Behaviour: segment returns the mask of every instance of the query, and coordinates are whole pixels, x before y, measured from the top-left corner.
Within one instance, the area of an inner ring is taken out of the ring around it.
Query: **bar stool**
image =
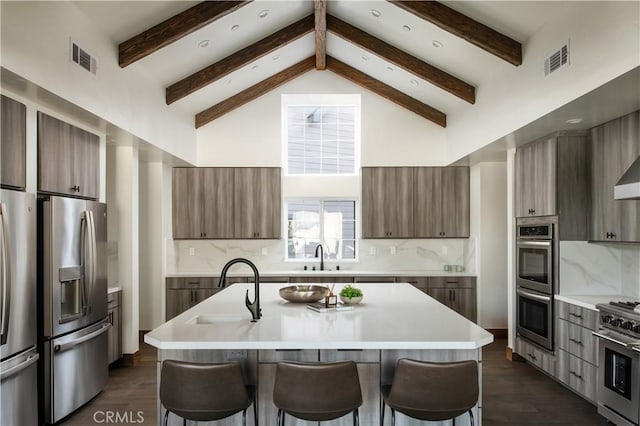
[[[386,385],[381,388],[383,399],[380,425],[384,424],[384,416],[386,404],[391,408],[392,426],[395,425],[395,412],[398,411],[412,418],[429,421],[438,421],[452,419],[455,426],[455,418],[466,412],[470,415],[471,426],[475,425],[472,409],[477,403],[479,395],[478,372],[478,365],[476,361],[469,361],[442,363],[437,363],[404,359],[397,360],[392,386]]]
[[[209,364],[195,363],[172,360],[165,360],[162,365],[160,383],[160,401],[166,409],[163,425],[167,425],[169,411],[183,418],[183,425],[186,425],[186,420],[199,421],[210,421],[223,419],[242,411],[242,424],[246,426],[246,411],[253,402],[254,410],[255,426],[258,422],[255,400],[255,387],[245,385],[240,364],[236,362]]]
[[[357,367],[354,361],[345,362],[323,363],[280,362],[277,366],[273,397],[273,401],[278,409],[277,426],[285,426],[285,413],[300,419],[312,421],[329,421],[353,412],[353,426],[359,426],[359,414],[358,409],[362,404],[362,395]]]

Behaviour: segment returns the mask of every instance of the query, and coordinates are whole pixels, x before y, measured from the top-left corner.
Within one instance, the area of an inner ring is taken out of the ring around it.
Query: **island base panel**
[[[390,383],[393,377],[396,361],[401,358],[409,358],[427,361],[440,362],[475,360],[479,362],[479,384],[480,392],[479,403],[473,409],[475,425],[482,426],[482,369],[481,349],[473,350],[325,350],[314,351],[317,355],[309,355],[309,350],[303,351],[305,360],[337,361],[350,359],[357,362],[363,396],[363,404],[360,410],[360,426],[376,426],[380,424],[380,410],[381,406],[380,385]],[[218,362],[237,361],[241,362],[246,383],[258,385],[258,408],[260,425],[274,425],[277,411],[272,401],[272,395],[277,361],[300,359],[301,351],[225,350],[158,350],[157,378],[159,391],[161,362],[167,359],[173,359],[194,362]],[[287,426],[352,426],[352,416],[348,415],[330,422],[307,422],[287,416]],[[198,425],[224,426],[236,426],[241,424],[241,412],[230,418],[216,422],[199,422]],[[396,413],[396,426],[420,426],[424,423]],[[470,425],[468,413],[456,418],[456,424],[463,426]],[[182,419],[170,414],[168,425],[182,426]],[[158,425],[162,424],[164,410],[158,398]],[[254,426],[252,406],[247,415],[247,425]],[[450,420],[441,422],[429,422],[429,426],[440,426],[451,425]],[[387,408],[385,415],[385,425],[391,425],[391,411]]]

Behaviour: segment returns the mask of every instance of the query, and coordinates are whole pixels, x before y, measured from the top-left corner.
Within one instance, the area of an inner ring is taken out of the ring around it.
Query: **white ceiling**
[[[122,72],[135,68],[147,74],[161,86],[165,87],[294,22],[313,12],[313,1],[265,1],[257,0],[127,67]],[[329,13],[477,87],[499,69],[514,66],[385,1],[361,1],[337,0],[328,2]],[[181,100],[174,103],[170,107],[193,115],[314,54],[314,37],[310,34],[247,66]],[[327,43],[328,54],[417,99],[448,114],[453,114],[465,102],[456,97],[336,36],[329,32]],[[185,1],[75,1],[76,5],[94,22],[99,29],[117,44],[192,6],[198,2]],[[475,1],[452,1],[447,5],[523,43],[552,17],[567,8],[569,2]],[[257,15],[263,10],[269,10],[268,16],[262,19]],[[438,40],[443,46],[438,49],[432,45],[432,40]],[[372,8],[381,12],[377,19],[371,13]],[[201,48],[199,42],[209,40],[208,46]]]

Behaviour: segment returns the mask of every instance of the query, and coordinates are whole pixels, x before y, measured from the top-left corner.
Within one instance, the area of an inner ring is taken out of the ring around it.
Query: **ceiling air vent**
[[[555,50],[550,54],[546,56],[544,65],[544,69],[545,77],[558,70],[568,65],[569,65],[569,40],[559,48],[560,49]]]
[[[87,71],[95,75],[97,68],[97,62],[95,57],[85,50],[78,46],[75,42],[71,41],[70,45],[71,51],[71,61]]]

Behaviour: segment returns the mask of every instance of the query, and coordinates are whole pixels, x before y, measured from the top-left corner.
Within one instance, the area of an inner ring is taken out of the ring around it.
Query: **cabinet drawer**
[[[558,344],[560,348],[594,365],[598,366],[598,346],[597,338],[593,335],[590,329],[574,324],[562,319],[558,320]]]
[[[558,317],[573,323],[592,330],[596,330],[598,322],[598,311],[585,308],[561,301],[556,301],[556,308],[558,313]]]
[[[218,277],[173,277],[171,278],[166,278],[166,283],[167,289],[208,289],[217,288],[218,284]]]
[[[553,376],[556,376],[556,363],[555,356],[540,349],[534,345],[530,344],[522,339],[518,337],[516,344],[517,353],[521,356],[528,362],[540,369]]]
[[[338,349],[336,350],[320,350],[320,361],[325,362],[346,361],[350,360],[359,363],[380,363],[380,351],[376,350],[346,350]]]
[[[311,284],[316,283],[327,284],[336,283],[353,283],[354,280],[353,277],[345,277],[325,276],[319,275],[317,276],[313,275],[311,276],[291,276],[289,279],[289,283],[295,284],[300,283]]]
[[[121,305],[121,291],[118,291],[114,292],[108,293],[107,298],[107,305],[108,309],[111,309]]]
[[[429,277],[397,277],[395,282],[402,283],[408,283],[426,293],[428,292],[429,284]]]
[[[276,363],[282,361],[318,362],[319,353],[317,349],[284,349],[282,350],[260,350],[258,354],[260,363]]]
[[[454,276],[450,277],[428,277],[429,288],[475,288],[476,277],[457,277]]]
[[[393,277],[375,276],[356,276],[358,277],[354,277],[354,282],[357,283],[395,283],[396,281],[397,280]]]
[[[590,363],[583,360],[563,350],[558,350],[558,378],[564,383],[581,395],[593,402],[596,398],[597,384],[597,374],[598,368]]]

